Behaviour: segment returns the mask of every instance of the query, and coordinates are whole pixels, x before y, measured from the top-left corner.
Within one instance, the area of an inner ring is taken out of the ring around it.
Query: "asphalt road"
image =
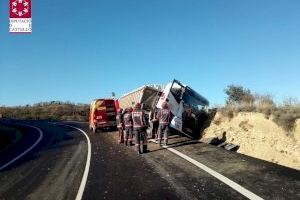
[[[91,158],[86,182],[81,199],[190,199],[247,199],[240,189],[221,181],[212,175],[190,162],[167,149],[160,147],[153,143],[149,143],[150,152],[142,155],[137,155],[134,149],[117,143],[116,132],[104,132],[93,134],[89,132],[87,124],[74,122],[54,124],[35,121],[36,122],[24,122],[40,128],[43,132],[43,137],[39,144],[17,161],[0,172],[0,199],[75,199],[79,192],[85,170],[87,170],[87,159],[88,145],[87,140],[83,133],[74,128],[65,126],[67,124],[80,128],[87,133],[91,143]],[[169,148],[183,154],[189,158],[206,166],[259,197],[266,199],[300,199],[300,171],[288,168],[232,152],[177,136],[171,136]],[[28,148],[38,137],[37,131],[29,127],[19,126],[17,127],[24,132],[24,136],[20,143],[5,153],[0,153],[0,167],[11,158]]]

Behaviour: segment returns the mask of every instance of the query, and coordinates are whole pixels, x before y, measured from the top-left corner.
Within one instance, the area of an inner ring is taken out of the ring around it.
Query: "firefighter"
[[[156,141],[157,137],[157,133],[159,125],[158,119],[157,118],[158,110],[157,108],[153,108],[150,112],[149,117],[150,115],[149,119],[151,131],[150,129],[150,138],[153,139],[155,138]]]
[[[138,154],[145,153],[147,150],[147,134],[146,132],[147,126],[145,118],[145,113],[142,111],[140,103],[137,103],[132,113],[133,127],[133,131],[135,135],[135,144]],[[142,147],[142,152],[141,149],[141,145]]]
[[[164,145],[165,147],[168,143],[169,126],[170,124],[171,114],[169,110],[166,102],[163,102],[162,104],[162,108],[158,113],[157,117],[159,122],[158,139],[158,144],[161,145],[161,139],[165,140],[164,141]]]
[[[120,107],[117,111],[116,121],[117,123],[118,133],[119,133],[118,137],[118,141],[119,143],[123,143],[123,125],[124,127],[123,120],[123,115],[122,113],[123,109],[121,108]]]
[[[127,112],[125,113],[123,118],[124,122],[125,131],[124,138],[124,143],[126,146],[130,146],[132,145],[133,133],[133,128],[132,113],[133,109],[131,107],[126,109]]]

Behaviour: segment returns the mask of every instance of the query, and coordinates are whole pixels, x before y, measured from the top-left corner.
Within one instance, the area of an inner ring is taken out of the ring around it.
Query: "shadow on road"
[[[25,163],[39,158],[43,152],[49,151],[49,150],[62,148],[74,145],[74,140],[82,138],[81,134],[75,135],[76,130],[72,129],[73,128],[63,126],[59,126],[51,124],[42,123],[35,121],[26,122],[26,124],[39,127],[43,132],[43,137],[39,144],[20,158],[13,163],[1,170],[0,172],[6,171],[19,166]],[[20,139],[21,140],[6,150],[0,153],[0,166],[4,165],[18,156],[28,149],[37,139],[39,135],[37,134],[33,134],[32,128],[6,122],[5,124],[13,127],[19,130],[24,133],[24,136]],[[25,124],[24,120],[22,123]]]

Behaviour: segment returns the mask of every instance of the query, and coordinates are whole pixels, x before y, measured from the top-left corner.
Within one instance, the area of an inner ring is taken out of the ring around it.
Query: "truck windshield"
[[[191,89],[192,88],[187,87],[183,96],[184,103],[193,107],[199,110],[202,110],[204,106],[208,106],[209,102],[203,97]]]
[[[115,107],[114,100],[105,100],[105,106],[108,107]]]
[[[174,81],[172,85],[171,90],[170,90],[177,102],[179,103],[181,99],[181,96],[184,90],[184,88],[179,82],[175,81]]]

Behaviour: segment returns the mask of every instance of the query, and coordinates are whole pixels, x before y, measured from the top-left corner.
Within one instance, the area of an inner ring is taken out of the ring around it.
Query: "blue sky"
[[[291,96],[300,99],[300,0],[227,0],[148,0],[92,0],[88,1],[66,0],[32,0],[33,34],[9,34],[8,29],[8,1],[0,1],[0,105],[22,105],[45,101],[57,100],[88,103],[94,98],[107,97],[113,91],[119,96],[144,84],[155,83],[166,83],[175,78],[189,85],[201,94],[209,99],[212,105],[225,103],[224,88],[230,84],[238,84],[248,88],[255,92],[273,94],[278,101]]]

